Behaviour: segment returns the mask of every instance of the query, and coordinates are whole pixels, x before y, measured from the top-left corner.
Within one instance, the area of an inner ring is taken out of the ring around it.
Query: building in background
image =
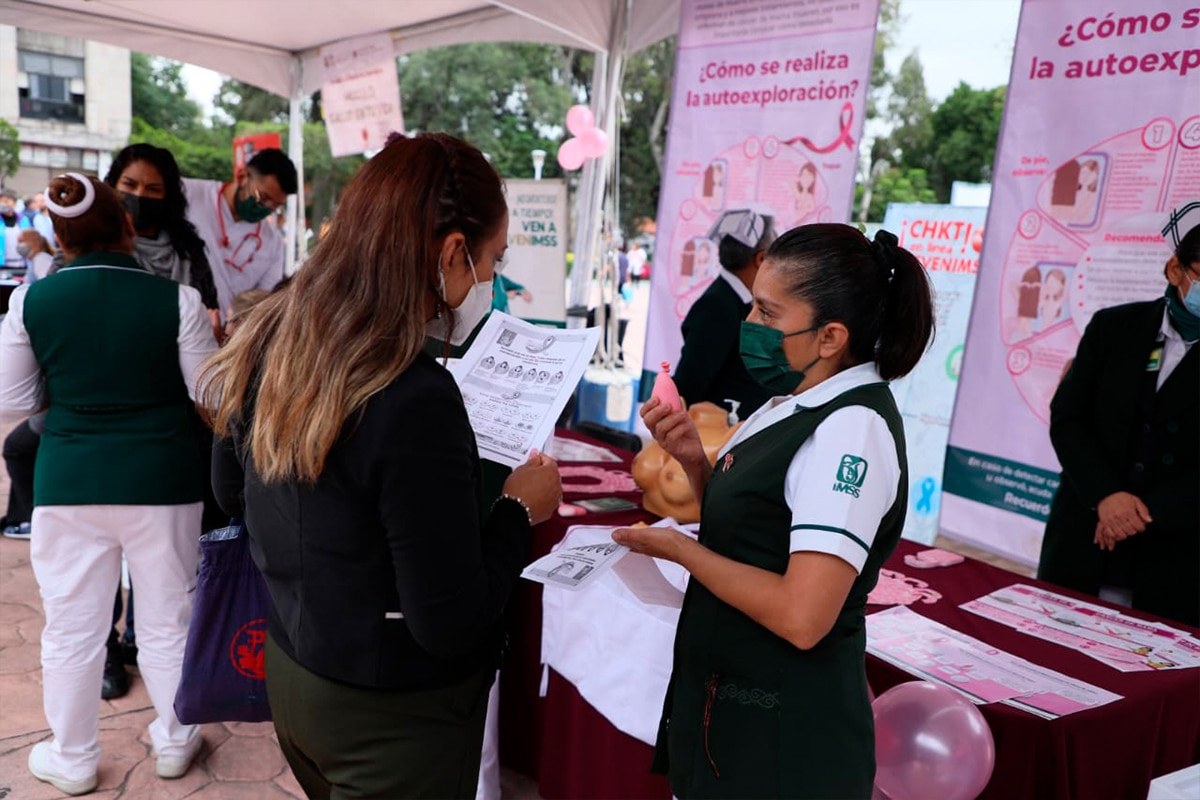
[[[113,152],[127,144],[131,123],[130,51],[104,44],[0,25],[0,117],[17,128],[21,145],[21,169],[5,179],[5,184],[24,197],[42,190],[53,175],[69,169],[103,177],[111,162]]]

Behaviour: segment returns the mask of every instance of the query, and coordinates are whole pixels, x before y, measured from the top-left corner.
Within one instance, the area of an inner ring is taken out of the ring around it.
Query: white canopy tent
[[[320,87],[324,77],[319,58],[320,48],[338,41],[379,32],[390,32],[397,55],[440,46],[478,42],[517,41],[562,44],[597,53],[591,98],[597,125],[607,130],[614,143],[624,57],[676,32],[680,0],[335,0],[8,0],[0,0],[0,24],[95,40],[206,67],[291,99],[290,151],[299,171],[303,172],[301,101]],[[575,245],[576,264],[590,268],[596,261],[601,206],[610,164],[607,158],[588,162],[581,187]],[[571,302],[578,305],[586,298],[588,269],[576,269],[572,282]],[[302,232],[303,195],[288,202],[289,231]],[[295,263],[297,244],[303,257],[304,238],[301,234],[289,242],[289,263]]]

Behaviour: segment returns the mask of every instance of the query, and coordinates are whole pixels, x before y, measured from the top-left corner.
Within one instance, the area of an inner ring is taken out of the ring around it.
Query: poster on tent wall
[[[936,334],[932,344],[912,373],[891,385],[904,422],[909,472],[909,502],[903,537],[926,544],[935,542],[942,492],[943,466],[982,245],[986,208],[917,204],[889,204],[882,228],[897,234],[901,245],[913,253],[923,264],[935,294]]]
[[[390,34],[382,33],[342,41],[321,48],[319,62],[324,73],[321,94],[322,109],[332,153],[335,157],[358,154],[382,148],[391,132],[404,132],[404,127],[394,50]]]
[[[661,187],[644,364],[675,363],[682,348],[680,325],[691,306],[718,274],[717,233],[748,218],[747,209],[774,216],[778,232],[811,222],[847,222],[852,206],[860,136],[871,72],[878,0],[831,3],[826,0],[682,0],[669,133]],[[653,382],[651,372],[644,372],[641,385],[648,391]]]
[[[508,249],[505,256],[504,277],[522,286],[522,292],[510,292],[509,313],[522,319],[561,323],[565,322],[566,300],[564,289],[566,279],[567,209],[567,193],[564,181],[556,179],[534,180],[506,179],[505,188],[509,209]]]
[[[992,200],[947,457],[941,526],[943,533],[1029,564],[1037,564],[1045,520],[1059,479],[1059,466],[1048,436],[1049,403],[1093,313],[1111,305],[1161,297],[1164,288],[1163,265],[1171,254],[1160,233],[1170,209],[1200,194],[1200,4],[1194,0],[1115,0],[1100,8],[1091,0],[1024,0],[994,174]]]

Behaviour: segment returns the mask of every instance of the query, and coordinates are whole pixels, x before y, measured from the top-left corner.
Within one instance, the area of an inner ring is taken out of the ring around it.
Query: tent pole
[[[293,70],[293,88],[289,103],[289,126],[288,153],[296,168],[298,177],[297,194],[288,197],[287,210],[287,228],[289,232],[287,251],[286,274],[292,276],[307,257],[303,139],[304,116],[302,106],[303,98],[303,62],[301,58],[295,58]]]

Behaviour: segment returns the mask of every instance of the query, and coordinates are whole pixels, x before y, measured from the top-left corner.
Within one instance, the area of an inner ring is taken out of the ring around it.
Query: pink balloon
[[[586,157],[595,158],[603,156],[608,151],[609,141],[606,132],[598,128],[590,128],[579,135],[579,139]]]
[[[585,155],[580,140],[576,138],[572,138],[563,142],[558,150],[557,157],[558,162],[563,169],[567,171],[571,171],[579,169],[582,165],[585,159]]]
[[[896,686],[880,695],[873,704],[876,741],[876,788],[892,800],[925,800],[930,797],[945,800],[973,800],[985,789],[995,764],[994,740],[985,719],[976,707],[953,689],[927,682],[911,682]]]
[[[575,136],[582,136],[584,132],[593,128],[595,124],[594,115],[590,108],[584,105],[575,105],[569,109],[566,118],[566,124],[569,131]]]

